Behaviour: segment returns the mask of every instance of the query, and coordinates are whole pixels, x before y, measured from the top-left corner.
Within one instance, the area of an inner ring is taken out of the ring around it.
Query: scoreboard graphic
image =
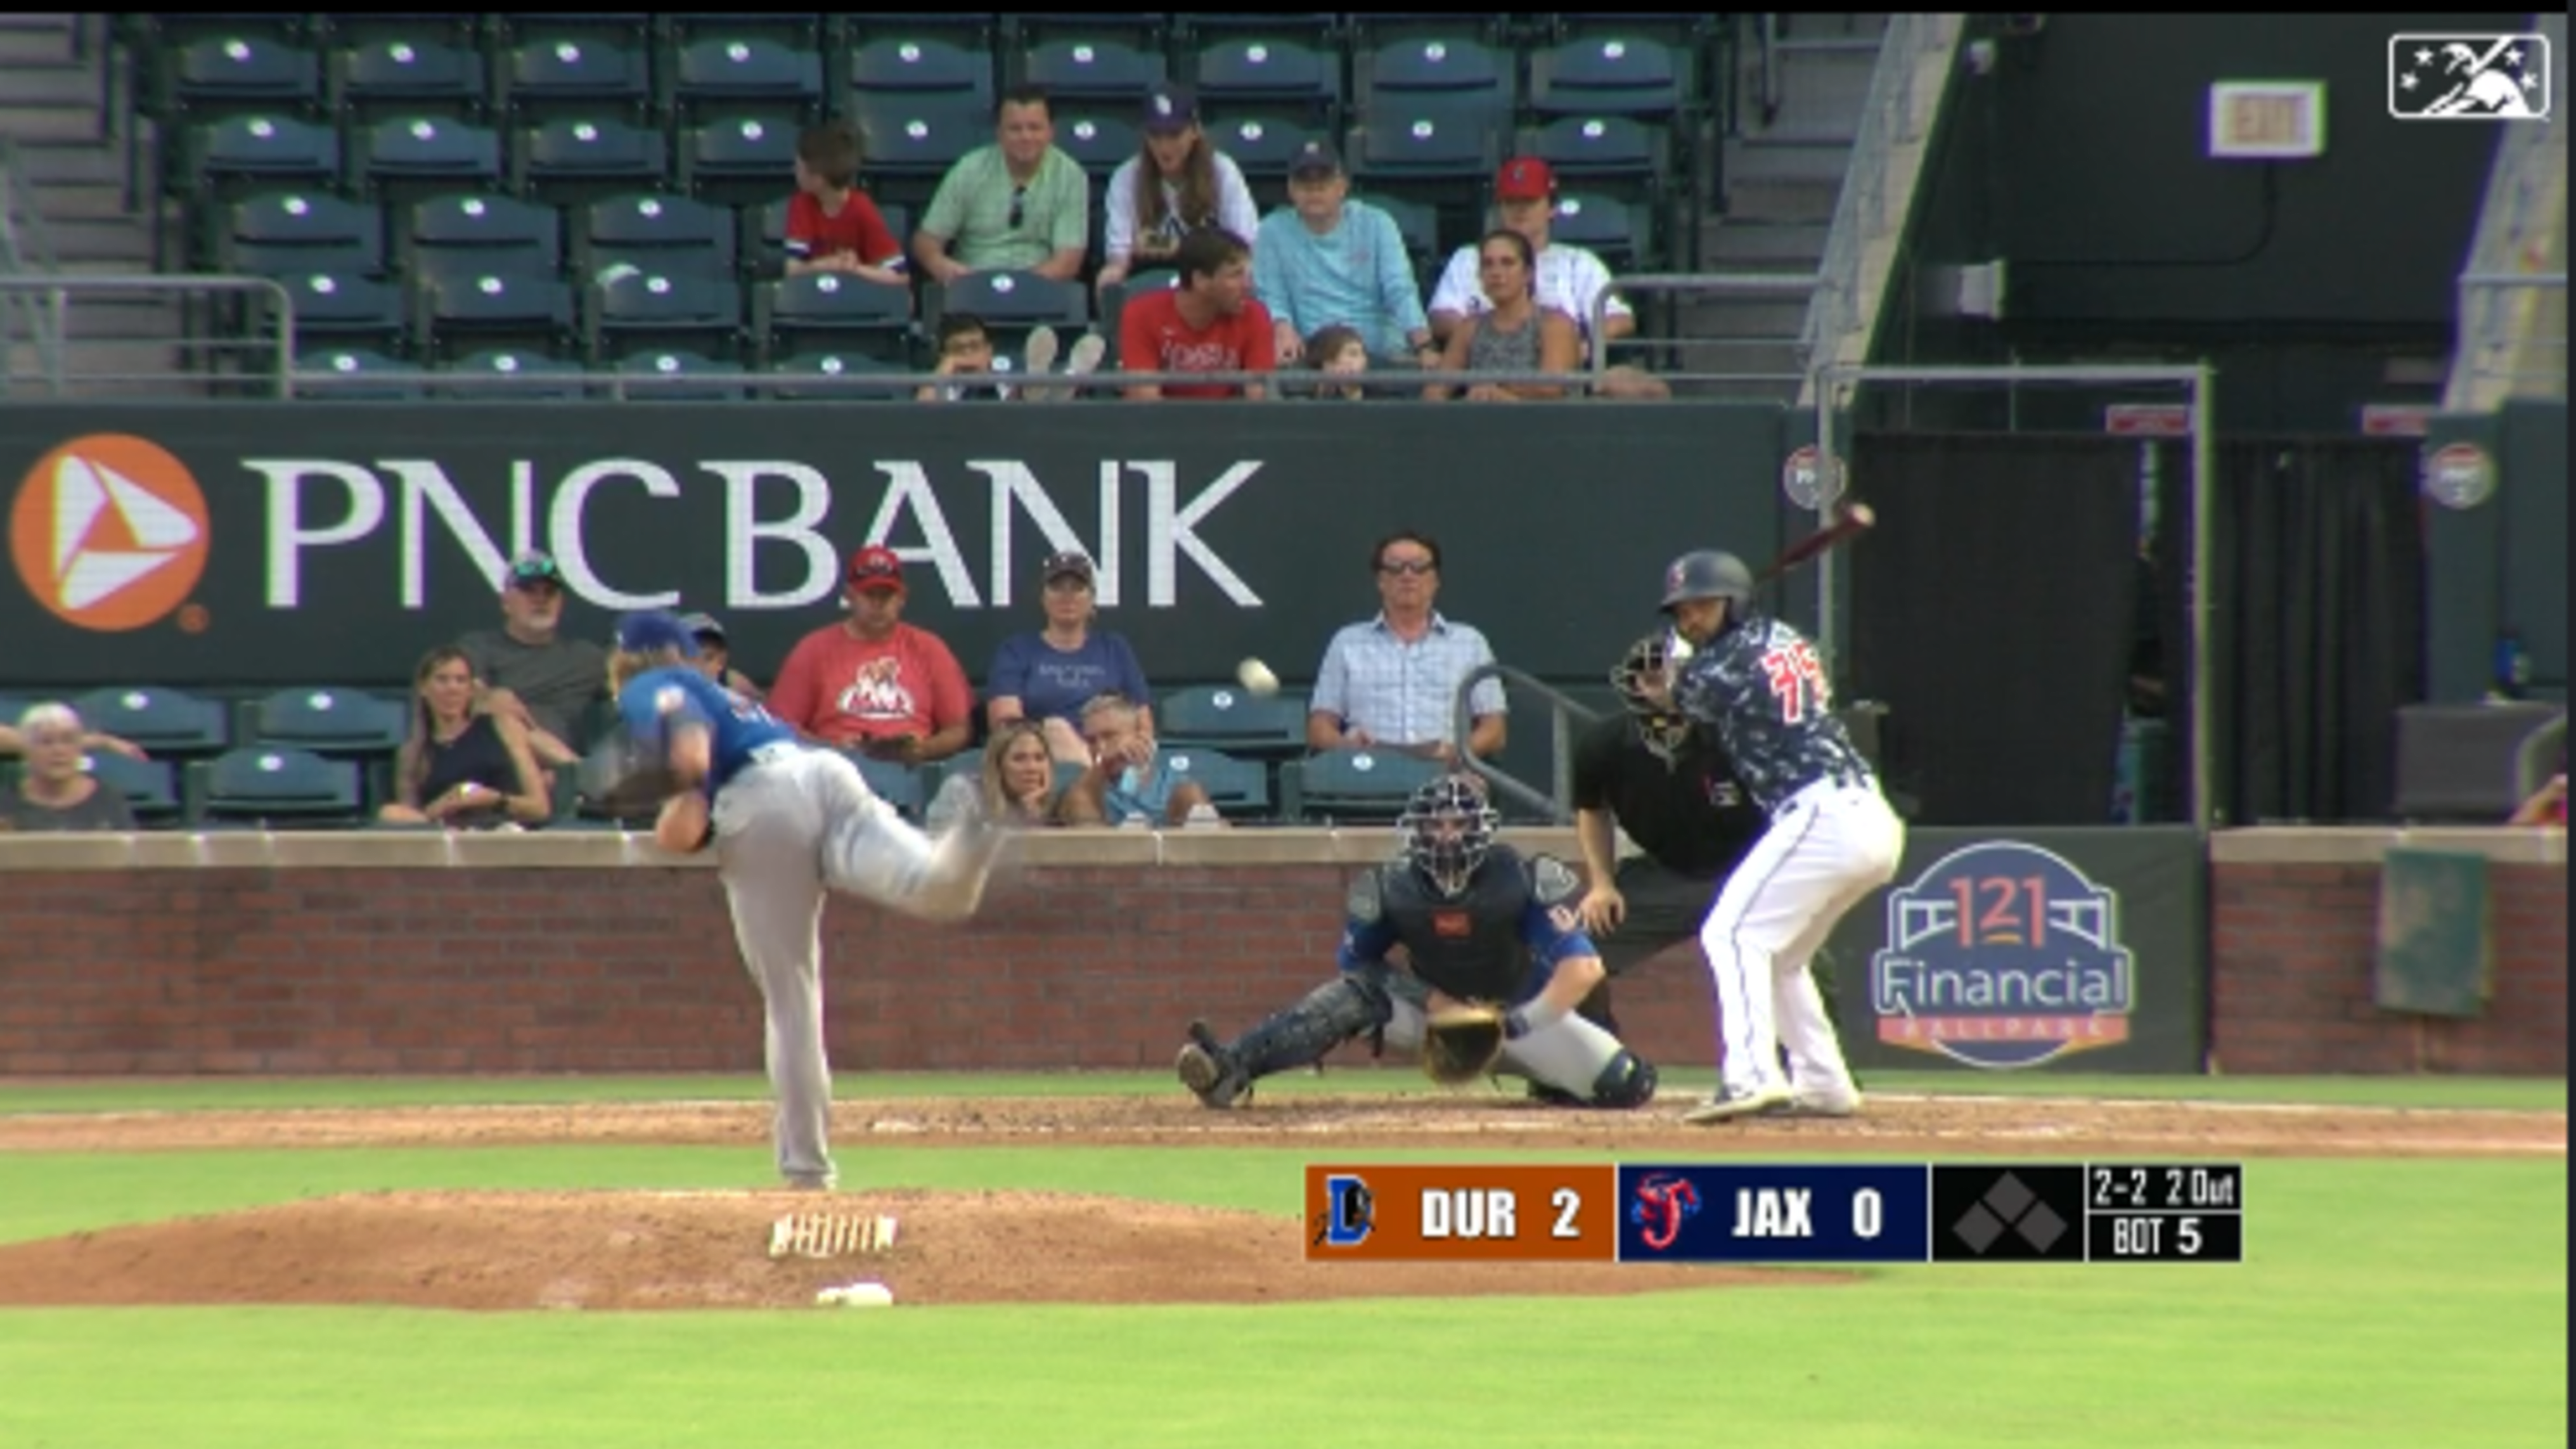
[[[1381,1164],[1309,1165],[1305,1177],[1308,1261],[1573,1261],[1828,1264],[1993,1262],[2234,1263],[2243,1261],[2244,1172],[2239,1163],[2057,1163],[2036,1164],[1599,1164],[1565,1165]]]

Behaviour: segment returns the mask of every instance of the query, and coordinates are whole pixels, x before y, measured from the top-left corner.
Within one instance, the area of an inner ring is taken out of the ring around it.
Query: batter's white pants
[[[1766,832],[1730,876],[1701,927],[1700,939],[1712,974],[1722,1078],[1731,1096],[1780,1088],[1779,1049],[1787,1047],[1791,1089],[1802,1097],[1849,1098],[1854,1091],[1832,1022],[1809,970],[1809,963],[1843,914],[1893,877],[1904,849],[1905,828],[1873,783],[1850,785],[1822,780],[1793,796],[1775,815]]]

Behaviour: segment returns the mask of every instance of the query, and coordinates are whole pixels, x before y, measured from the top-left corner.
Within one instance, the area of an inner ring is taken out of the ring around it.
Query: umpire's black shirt
[[[1577,809],[1607,810],[1630,839],[1657,863],[1682,874],[1710,880],[1731,870],[1767,826],[1767,818],[1746,796],[1725,754],[1703,729],[1694,728],[1670,763],[1648,747],[1631,718],[1621,714],[1594,722],[1577,737],[1573,751],[1573,799]]]

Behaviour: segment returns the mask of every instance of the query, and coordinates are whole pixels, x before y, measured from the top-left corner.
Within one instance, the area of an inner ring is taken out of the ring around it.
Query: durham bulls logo
[[[2119,941],[2117,896],[2053,852],[2017,841],[1988,841],[1953,852],[1887,897],[1886,945],[1870,958],[1870,989],[1880,1040],[1896,1047],[1935,1053],[1972,1066],[2009,1069],[2040,1065],[2067,1054],[2126,1042],[2133,999],[2133,956]]]

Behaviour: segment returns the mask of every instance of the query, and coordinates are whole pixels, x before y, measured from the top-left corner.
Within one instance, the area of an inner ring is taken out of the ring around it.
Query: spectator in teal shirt
[[[1328,142],[1310,141],[1291,160],[1288,186],[1291,205],[1274,211],[1262,221],[1254,249],[1254,290],[1275,321],[1278,366],[1287,367],[1301,359],[1302,339],[1331,324],[1356,330],[1375,359],[1437,367],[1439,357],[1399,229],[1387,213],[1348,196],[1349,182],[1338,154]]]

